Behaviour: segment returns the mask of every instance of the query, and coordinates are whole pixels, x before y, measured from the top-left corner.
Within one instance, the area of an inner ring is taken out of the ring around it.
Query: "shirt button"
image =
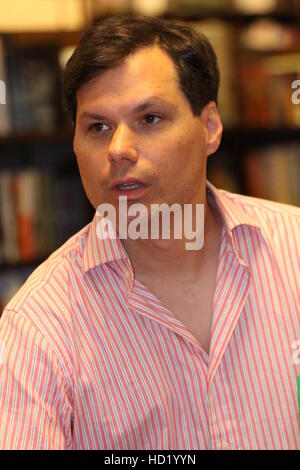
[[[224,441],[222,444],[222,450],[229,450],[230,448],[230,444],[228,442]]]

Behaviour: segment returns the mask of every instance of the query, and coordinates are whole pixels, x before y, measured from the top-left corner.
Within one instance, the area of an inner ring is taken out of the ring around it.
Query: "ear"
[[[220,144],[222,135],[223,128],[220,116],[218,112],[216,104],[214,101],[210,101],[202,110],[201,114],[201,118],[206,128],[207,132],[207,144],[206,157],[214,153],[218,148]]]

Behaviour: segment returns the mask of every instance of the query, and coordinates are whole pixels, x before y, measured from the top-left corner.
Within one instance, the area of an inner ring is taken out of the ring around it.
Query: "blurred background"
[[[253,196],[300,206],[300,2],[294,0],[0,0],[0,310],[35,267],[68,238],[91,220],[94,212],[83,192],[72,146],[72,131],[70,122],[62,107],[60,82],[64,66],[85,28],[102,17],[114,14],[122,15],[131,12],[184,20],[208,37],[217,53],[221,75],[219,107],[224,126],[224,133],[221,147],[215,155],[209,158],[208,178],[218,187]]]

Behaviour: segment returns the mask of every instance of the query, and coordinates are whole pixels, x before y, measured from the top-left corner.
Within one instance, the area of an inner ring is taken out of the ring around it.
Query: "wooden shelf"
[[[193,22],[209,19],[218,19],[227,21],[236,24],[247,24],[259,19],[267,19],[277,21],[281,23],[292,24],[299,24],[300,16],[300,10],[288,11],[278,11],[262,14],[247,14],[236,11],[216,10],[211,9],[205,10],[199,10],[199,8],[192,8],[174,11],[170,11],[160,16],[163,18],[172,19],[176,19]]]
[[[281,142],[296,139],[294,140],[299,140],[300,128],[288,128],[284,127],[272,128],[235,127],[237,128],[225,129],[224,128],[222,140],[229,144],[236,138],[239,142],[251,143],[254,140],[253,144],[269,142],[272,141]],[[52,134],[46,134],[28,133],[20,134],[10,134],[6,136],[0,136],[0,146],[7,145],[13,145],[43,143],[72,142],[73,138],[73,133],[70,129]]]
[[[25,144],[36,143],[40,143],[63,142],[71,142],[73,138],[73,133],[71,130],[67,130],[51,134],[25,133],[11,134],[4,136],[0,136],[0,146],[9,144],[10,145],[17,145],[25,143]]]
[[[77,44],[84,30],[74,31],[68,31],[60,30],[58,31],[35,31],[31,32],[27,31],[23,32],[17,32],[13,31],[9,32],[0,32],[0,36],[7,40],[15,45],[28,46],[34,44],[45,45],[54,44],[60,44],[63,46],[71,46]]]
[[[238,144],[244,147],[267,145],[267,144],[288,142],[294,140],[299,142],[300,128],[288,128],[284,127],[274,128],[252,128],[238,127],[240,128],[229,129],[225,129],[223,133],[222,143],[227,146],[234,145]]]
[[[13,270],[21,268],[27,269],[26,268],[30,269],[34,269],[43,262],[50,256],[50,252],[49,255],[42,258],[37,259],[29,261],[24,262],[26,261],[21,262],[21,261],[15,263],[11,263],[3,262],[5,263],[0,263],[0,271]]]

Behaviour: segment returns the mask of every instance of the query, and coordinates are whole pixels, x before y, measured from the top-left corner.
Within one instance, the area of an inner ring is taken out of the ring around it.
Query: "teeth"
[[[143,186],[141,184],[133,183],[129,183],[127,184],[123,184],[115,186],[120,190],[133,189],[141,188],[139,187]]]

